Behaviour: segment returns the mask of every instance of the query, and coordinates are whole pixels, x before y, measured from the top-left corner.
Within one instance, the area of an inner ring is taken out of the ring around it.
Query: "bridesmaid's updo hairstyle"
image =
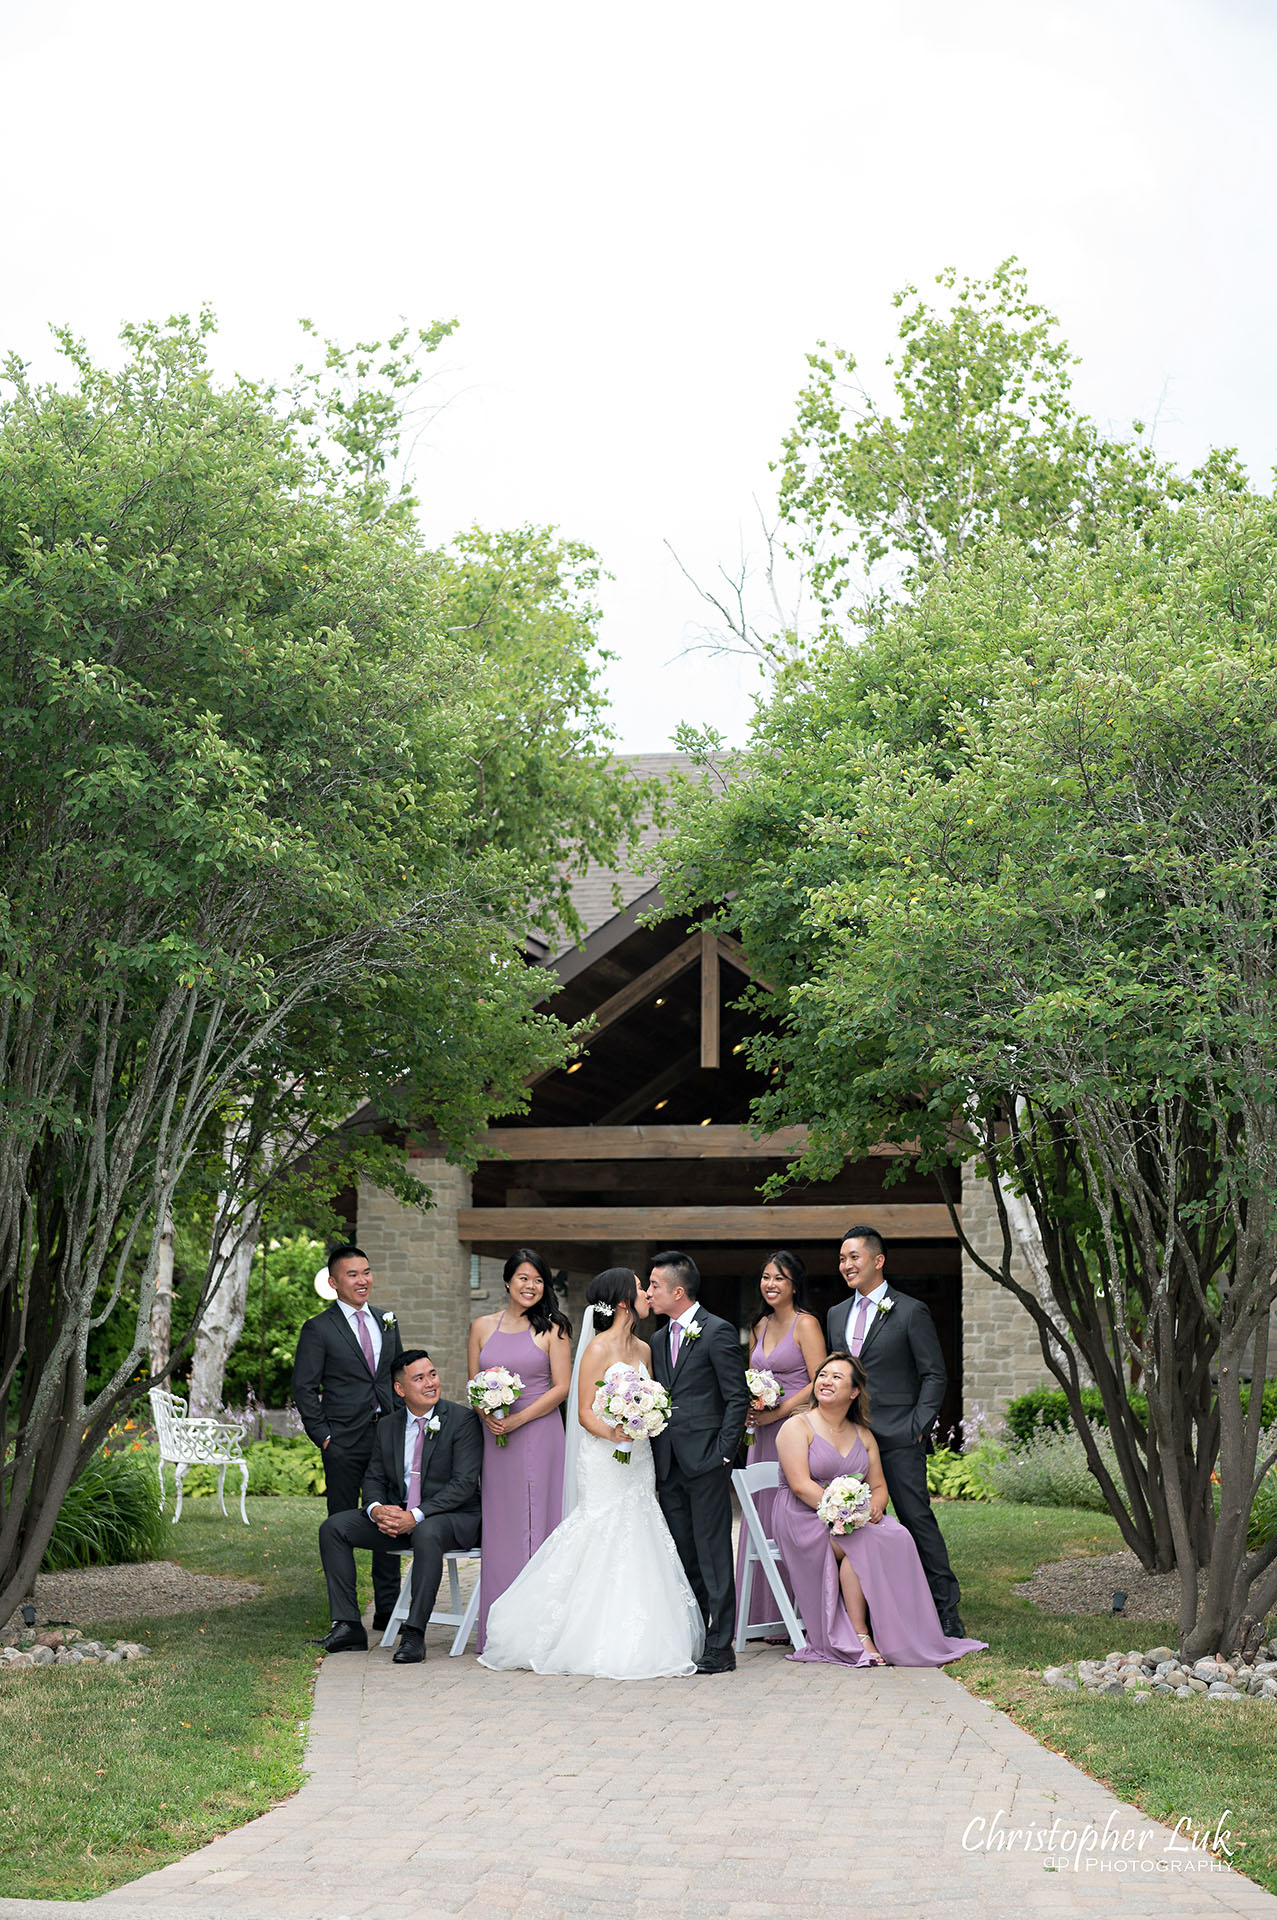
[[[764,1272],[768,1266],[775,1267],[791,1284],[793,1305],[796,1313],[806,1312],[805,1280],[806,1272],[805,1264],[799,1255],[786,1249],[779,1249],[771,1254],[764,1264]],[[760,1302],[751,1325],[773,1313],[773,1307],[760,1295]]]
[[[503,1284],[508,1291],[514,1275],[520,1266],[529,1265],[536,1271],[543,1284],[542,1296],[526,1313],[533,1333],[540,1334],[556,1328],[570,1340],[572,1336],[572,1325],[570,1320],[558,1307],[551,1269],[543,1257],[534,1249],[524,1247],[516,1249],[506,1260],[503,1270]]]
[[[851,1401],[848,1416],[853,1422],[868,1424],[870,1410],[870,1399],[867,1384],[867,1375],[861,1361],[846,1350],[835,1350],[827,1355],[812,1380],[812,1393],[810,1405],[816,1405],[814,1390],[816,1383],[827,1367],[836,1362],[846,1363],[850,1368],[853,1388],[860,1390]]]
[[[592,1280],[587,1290],[586,1303],[594,1309],[594,1324],[597,1333],[613,1326],[617,1306],[624,1303],[633,1311],[638,1287],[637,1276],[633,1270],[618,1266],[603,1271]]]

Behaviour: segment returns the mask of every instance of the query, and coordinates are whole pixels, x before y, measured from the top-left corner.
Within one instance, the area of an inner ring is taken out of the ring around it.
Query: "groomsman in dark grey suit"
[[[699,1271],[684,1252],[659,1252],[652,1264],[648,1295],[655,1311],[669,1316],[668,1325],[655,1334],[652,1344],[654,1377],[670,1391],[673,1408],[669,1427],[652,1441],[658,1500],[706,1624],[706,1640],[699,1673],[734,1671],[735,1586],[732,1549],[731,1464],[742,1437],[749,1403],[743,1355],[736,1328],[699,1305]]]
[[[379,1314],[367,1305],[373,1282],[368,1257],[355,1245],[341,1245],[329,1254],[329,1281],[338,1297],[328,1308],[305,1323],[299,1333],[292,1382],[293,1397],[308,1436],[323,1452],[329,1516],[358,1508],[378,1422],[394,1405],[392,1378],[403,1349],[394,1314]],[[373,1554],[374,1626],[381,1631],[388,1622],[399,1593],[400,1573],[397,1555],[379,1550]]]
[[[946,1636],[966,1637],[958,1612],[960,1593],[926,1486],[926,1440],[943,1402],[947,1376],[935,1326],[925,1304],[907,1295],[890,1293],[885,1275],[885,1243],[875,1228],[859,1225],[849,1228],[841,1244],[839,1266],[851,1296],[831,1308],[827,1316],[828,1346],[857,1356],[866,1372],[870,1403],[869,1426],[877,1439],[884,1476],[896,1516],[912,1535]]]
[[[468,1407],[442,1400],[439,1374],[424,1349],[404,1352],[397,1363],[394,1382],[397,1410],[379,1423],[371,1460],[364,1475],[365,1510],[331,1515],[320,1528],[320,1552],[329,1591],[332,1628],[321,1644],[327,1652],[366,1649],[368,1643],[357,1603],[354,1552],[389,1540],[412,1549],[411,1605],[393,1658],[396,1664],[416,1664],[424,1659],[424,1633],[440,1582],[445,1553],[472,1548],[478,1542],[481,1516],[479,1488],[483,1448],[479,1417]]]

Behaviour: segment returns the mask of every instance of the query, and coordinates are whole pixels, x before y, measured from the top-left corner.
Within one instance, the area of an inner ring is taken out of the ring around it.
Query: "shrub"
[[[1033,1434],[1028,1441],[988,1462],[985,1472],[997,1495],[1013,1503],[1079,1508],[1107,1512],[1105,1497],[1089,1470],[1081,1438],[1073,1431],[1061,1432],[1050,1428]],[[1101,1454],[1116,1478],[1116,1462],[1106,1436],[1097,1438]]]
[[[273,1437],[245,1445],[244,1454],[249,1466],[248,1492],[253,1495],[272,1496],[322,1495],[326,1489],[322,1457],[311,1441],[305,1438],[291,1439]],[[188,1468],[183,1479],[184,1497],[216,1493],[219,1468],[202,1465]],[[241,1478],[238,1467],[232,1466],[227,1470],[226,1491],[238,1494]],[[159,1453],[153,1445],[143,1451],[154,1467]],[[166,1478],[171,1486],[172,1468],[167,1467]]]
[[[1040,1432],[1053,1430],[1067,1433],[1072,1424],[1065,1393],[1059,1389],[1040,1387],[1020,1395],[1009,1403],[1005,1415],[1007,1428],[1016,1442],[1023,1444]],[[1096,1389],[1082,1389],[1081,1399],[1084,1411],[1093,1426],[1106,1427],[1107,1420],[1101,1397]],[[1262,1389],[1264,1425],[1277,1425],[1277,1380],[1267,1380]],[[1141,1420],[1147,1422],[1147,1397],[1138,1390],[1128,1393],[1128,1402]],[[1250,1387],[1243,1383],[1241,1394],[1243,1413],[1249,1407]]]
[[[989,1500],[1000,1497],[989,1476],[990,1463],[1004,1456],[1007,1450],[999,1441],[984,1437],[968,1450],[938,1449],[929,1455],[927,1461],[927,1484],[930,1495],[957,1500]]]
[[[51,1572],[100,1564],[118,1564],[160,1557],[165,1538],[153,1459],[144,1450],[95,1454],[65,1497],[42,1563],[42,1571]]]

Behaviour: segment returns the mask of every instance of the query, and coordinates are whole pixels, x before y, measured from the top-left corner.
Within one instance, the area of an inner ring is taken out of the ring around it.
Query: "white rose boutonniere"
[[[892,1311],[895,1303],[892,1297],[888,1296],[884,1296],[877,1306],[877,1313],[885,1315]]]
[[[426,1422],[426,1431],[429,1433],[438,1433],[441,1429],[441,1423],[437,1412]]]
[[[382,1323],[384,1328],[392,1328],[397,1324],[396,1315],[392,1312],[385,1312],[382,1316]]]
[[[683,1339],[688,1342],[696,1341],[701,1337],[703,1329],[699,1323],[693,1321],[684,1329]]]

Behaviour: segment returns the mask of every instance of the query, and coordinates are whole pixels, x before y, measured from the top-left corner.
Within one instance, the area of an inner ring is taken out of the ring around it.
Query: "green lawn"
[[[1197,1827],[1230,1809],[1235,1868],[1277,1893],[1277,1713],[1272,1702],[1242,1701],[1212,1705],[1160,1696],[1147,1705],[1046,1690],[1038,1677],[1045,1666],[1131,1648],[1176,1643],[1174,1623],[1043,1614],[1011,1590],[1039,1564],[1079,1554],[1119,1552],[1123,1542],[1109,1517],[1072,1510],[1032,1508],[999,1503],[947,1503],[936,1508],[963,1591],[962,1614],[969,1633],[990,1642],[991,1652],[969,1658],[950,1670],[956,1679],[1006,1712],[1028,1731],[1153,1817],[1172,1823],[1187,1814]]]
[[[245,1605],[150,1620],[76,1621],[87,1629],[149,1641],[155,1658],[110,1669],[45,1669],[0,1683],[0,1896],[85,1899],[177,1858],[272,1806],[300,1786],[304,1733],[318,1653],[304,1641],[328,1626],[316,1541],[324,1503],[314,1498],[249,1499],[250,1528],[221,1516],[210,1498],[189,1500],[167,1546],[167,1556],[196,1571],[247,1576],[267,1586],[265,1597]]]

